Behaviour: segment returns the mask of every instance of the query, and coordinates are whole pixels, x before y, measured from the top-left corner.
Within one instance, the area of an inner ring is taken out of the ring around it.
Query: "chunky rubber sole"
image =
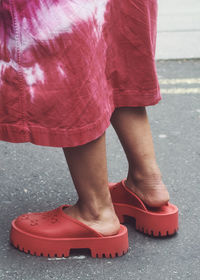
[[[16,219],[12,221],[10,236],[10,241],[12,245],[21,251],[33,255],[47,257],[65,257],[65,258],[69,257],[71,249],[90,249],[91,253],[91,257],[96,258],[114,258],[118,256],[121,256],[127,253],[129,247],[128,240],[128,234],[126,226],[121,225],[118,234],[110,236],[82,238],[51,238],[43,237],[35,235],[25,232],[18,228],[15,224]]]
[[[174,208],[174,205],[169,204],[168,208],[169,207],[173,208],[174,211],[168,215],[164,214],[156,214],[154,210],[154,212],[146,212],[131,206],[126,205],[122,205],[115,203],[114,205],[115,211],[119,219],[120,223],[125,223],[126,217],[127,216],[131,217],[135,219],[135,224],[136,230],[140,231],[141,232],[150,236],[161,237],[175,235],[178,230],[178,212],[176,208]]]
[[[119,219],[120,223],[125,223],[125,217],[127,216],[131,217],[135,219],[136,230],[155,237],[162,236],[167,236],[174,235],[178,230],[178,207],[170,203],[167,204],[158,208],[151,208],[147,207],[139,197],[129,189],[126,187],[125,182],[126,179],[124,179],[120,182],[116,183],[109,183],[109,187],[115,211]]]

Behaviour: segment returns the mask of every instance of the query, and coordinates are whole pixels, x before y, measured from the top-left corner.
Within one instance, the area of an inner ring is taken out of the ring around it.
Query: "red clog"
[[[114,207],[117,215],[121,223],[125,222],[124,221],[124,216],[129,216],[133,217],[136,221],[136,229],[146,234],[157,236],[161,236],[172,235],[177,232],[178,228],[178,208],[174,205],[170,203],[161,207],[157,208],[150,208],[145,205],[140,198],[129,189],[126,187],[124,178],[121,182],[115,183],[109,183],[109,187]]]
[[[10,243],[20,250],[33,255],[49,257],[68,257],[70,253],[70,249],[81,249],[86,248],[91,250],[91,256],[101,258],[105,256],[106,258],[120,256],[126,253],[128,249],[128,234],[126,226],[121,225],[118,233],[114,235],[105,236],[77,220],[66,214],[63,210],[64,207],[70,207],[70,205],[62,205],[59,207],[51,211],[36,213],[28,213],[20,216],[12,221],[12,224],[10,234]]]

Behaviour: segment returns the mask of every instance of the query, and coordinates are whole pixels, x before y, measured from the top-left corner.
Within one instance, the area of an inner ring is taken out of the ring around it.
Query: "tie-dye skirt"
[[[0,0],[0,140],[16,143],[29,142],[38,145],[57,147],[70,147],[85,144],[101,136],[110,124],[110,118],[116,107],[125,107],[147,106],[157,104],[161,98],[155,63],[155,55],[157,28],[157,0]]]

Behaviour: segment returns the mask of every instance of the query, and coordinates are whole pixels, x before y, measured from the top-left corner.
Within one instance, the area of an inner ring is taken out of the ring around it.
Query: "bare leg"
[[[106,155],[105,132],[101,137],[96,140],[81,146],[70,148],[67,147],[63,149],[73,181],[77,191],[79,198],[76,204],[69,208],[63,209],[66,213],[86,224],[104,235],[110,235],[115,234],[119,231],[120,224],[114,210],[108,186],[108,181],[107,166]]]
[[[168,202],[169,198],[169,194],[162,180],[161,173],[156,161],[151,131],[145,107],[121,107],[115,109],[111,118],[111,122],[120,140],[127,157],[129,164],[129,168],[126,183],[127,186],[134,192],[149,206],[154,207],[158,207]]]

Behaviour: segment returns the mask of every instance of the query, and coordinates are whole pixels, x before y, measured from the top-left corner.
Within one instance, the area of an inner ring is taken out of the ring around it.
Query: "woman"
[[[0,140],[17,143],[30,142],[37,145],[56,147],[62,147],[79,199],[75,205],[63,205],[48,212],[23,214],[11,222],[11,243],[16,247],[32,254],[48,256],[68,256],[71,248],[90,248],[93,257],[113,257],[126,253],[128,249],[128,241],[127,228],[122,224],[124,215],[134,216],[138,229],[157,235],[173,234],[178,228],[178,208],[169,203],[169,195],[162,178],[155,156],[151,132],[145,107],[157,104],[161,99],[155,64],[157,5],[156,0],[100,0],[38,0],[22,1],[2,0],[0,7]],[[105,131],[111,122],[121,142],[127,157],[129,168],[126,180],[113,184],[108,183],[105,140]]]

